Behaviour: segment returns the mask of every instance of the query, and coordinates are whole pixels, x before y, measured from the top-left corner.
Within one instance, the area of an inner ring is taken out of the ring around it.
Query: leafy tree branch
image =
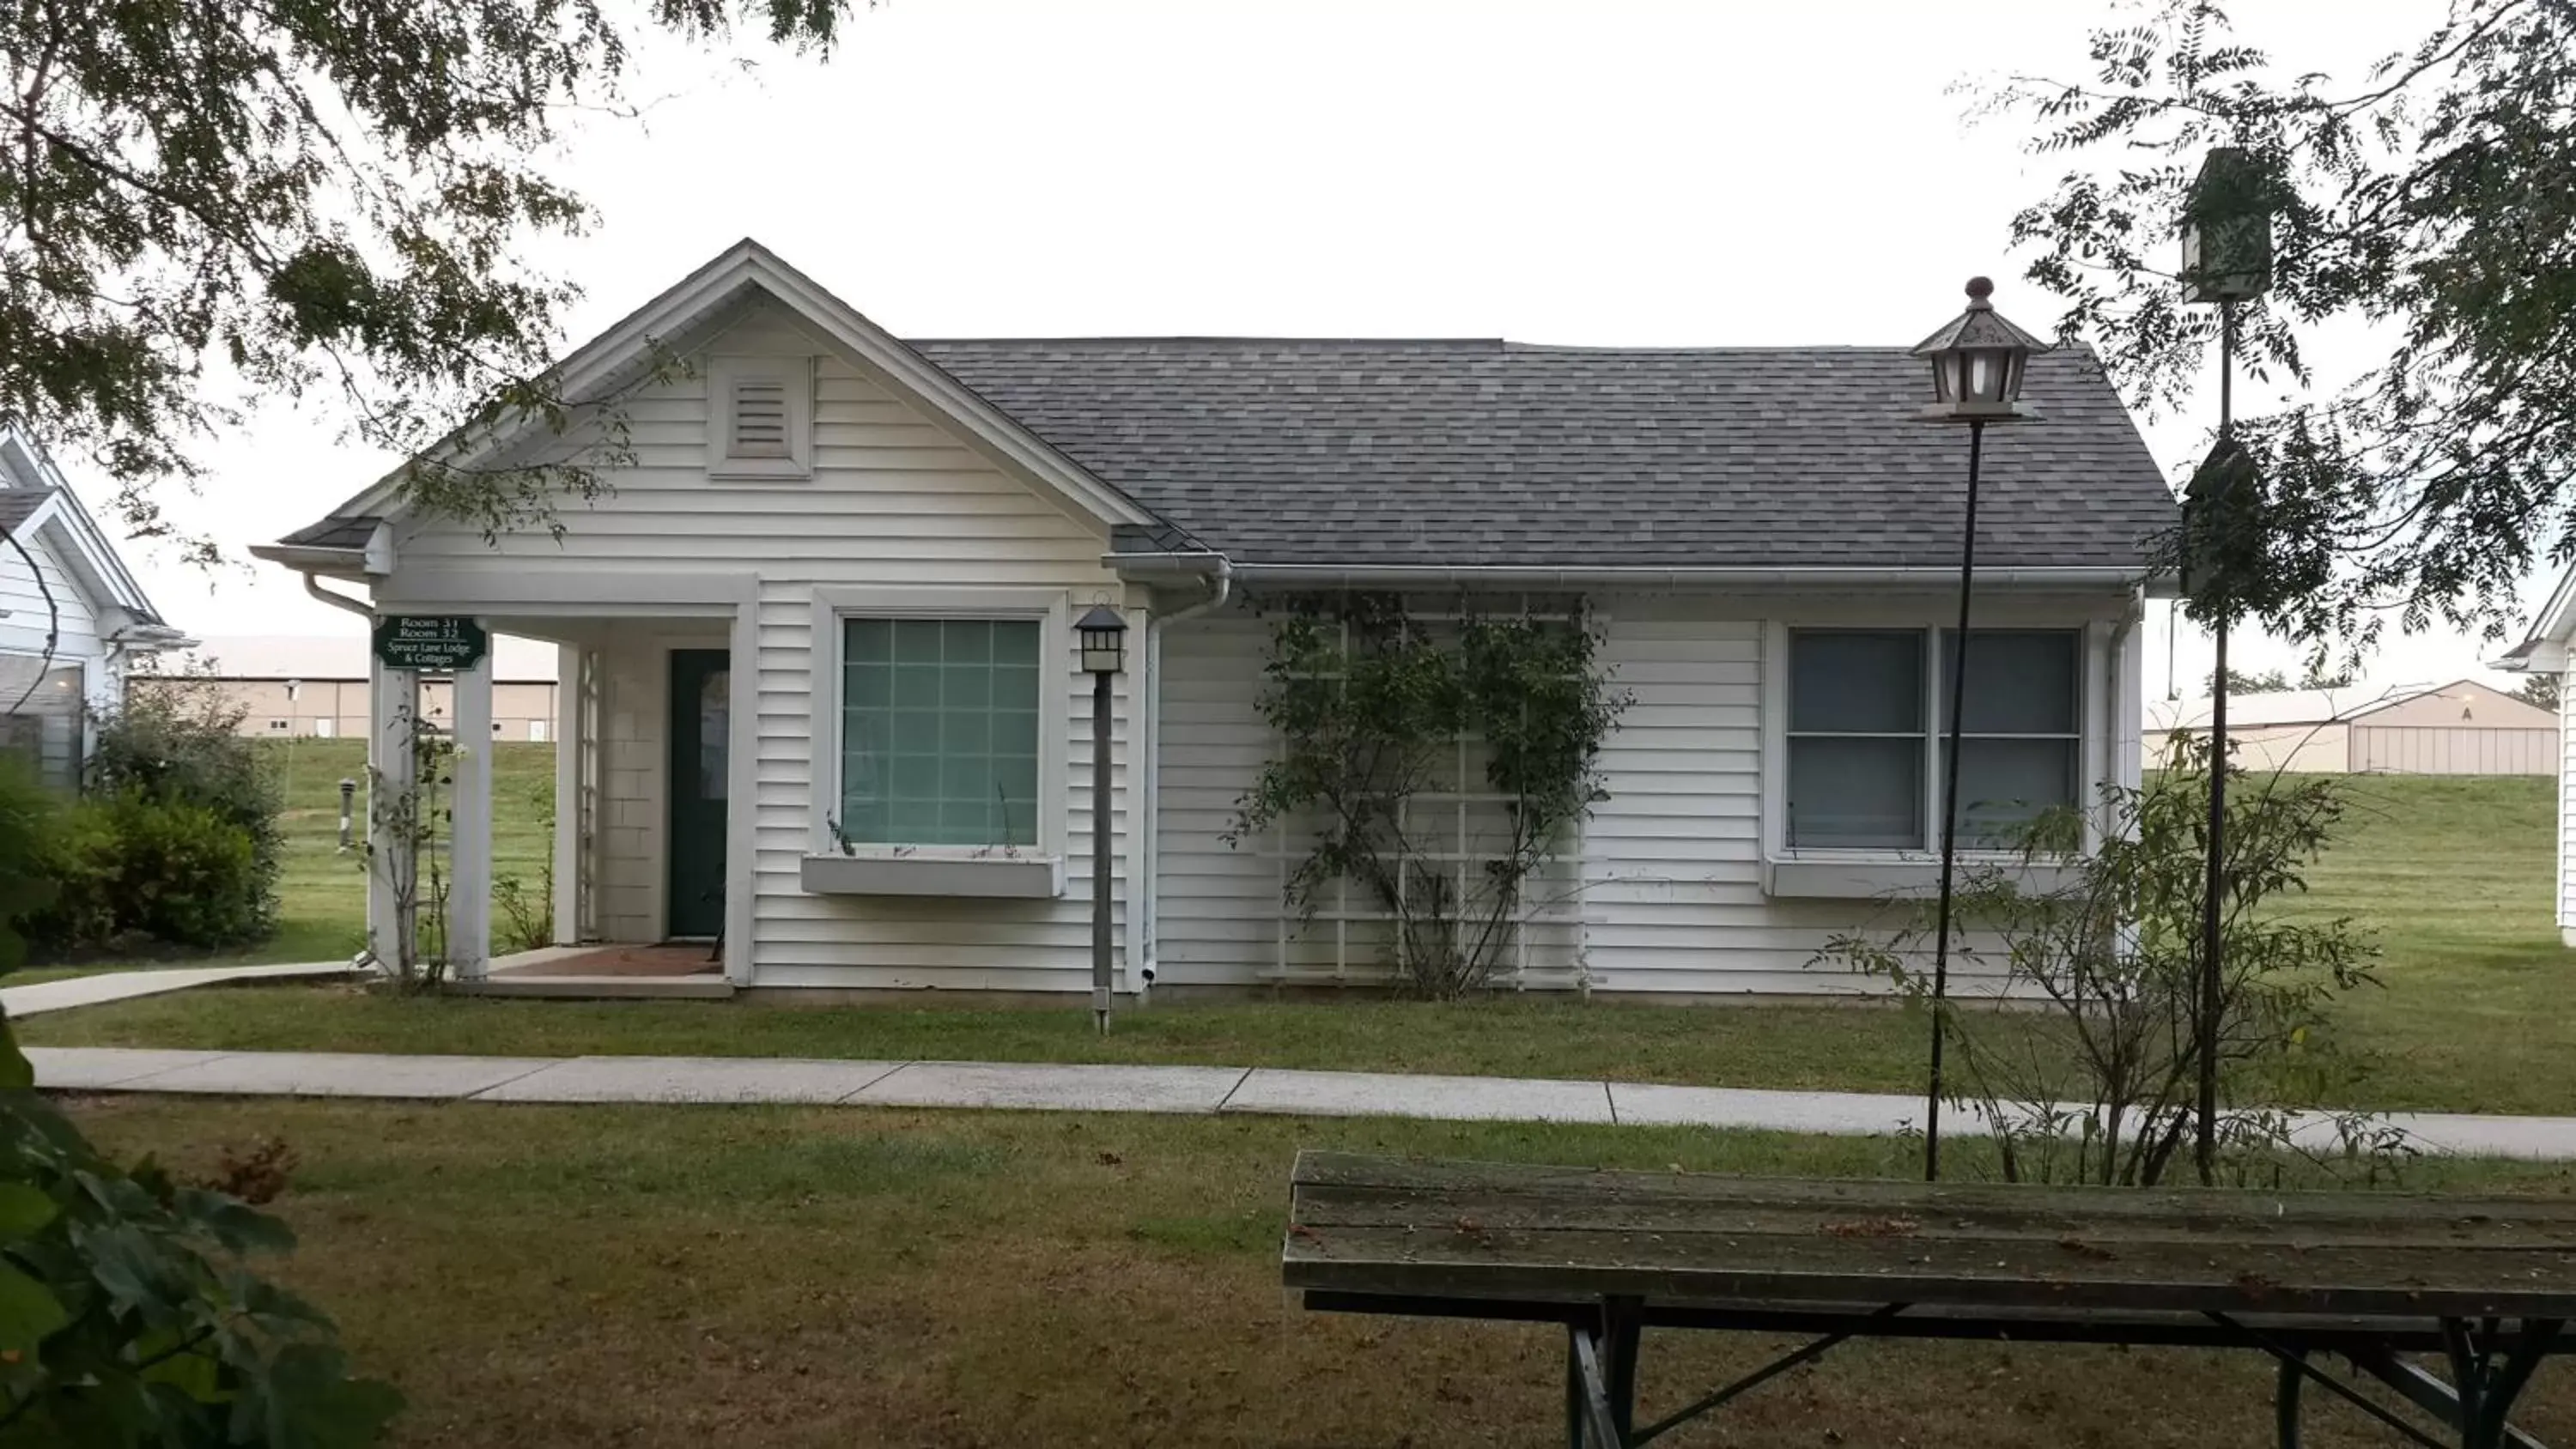
[[[1462,600],[1456,622],[1422,620],[1393,594],[1337,594],[1288,597],[1274,619],[1260,712],[1277,734],[1273,757],[1238,804],[1230,845],[1282,828],[1303,850],[1285,877],[1282,903],[1306,923],[1347,882],[1390,927],[1392,967],[1419,994],[1449,998],[1483,986],[1517,944],[1532,909],[1553,903],[1542,881],[1570,833],[1606,794],[1597,767],[1599,751],[1629,698],[1610,687],[1584,613],[1490,612]]]
[[[2137,403],[2175,407],[2207,376],[2217,309],[2184,304],[2176,278],[2182,222],[2268,213],[2276,236],[2267,294],[2241,305],[2239,349],[2253,375],[2314,387],[2308,347],[2326,324],[2367,323],[2375,358],[2350,385],[2237,421],[2255,488],[2238,523],[2253,545],[2238,587],[2197,601],[2198,616],[2252,617],[2295,638],[2369,648],[2392,620],[2406,632],[2445,623],[2497,637],[2510,625],[2518,586],[2533,567],[2576,557],[2576,551],[2576,0],[2462,0],[2414,46],[2381,60],[2357,89],[2233,41],[2224,7],[2210,0],[2168,0],[2141,22],[2093,31],[2087,78],[2016,77],[1986,93],[1981,109],[2030,127],[2032,150],[2072,162],[2050,194],[2015,216],[2012,237],[2032,252],[2027,276],[2065,299],[2060,332],[2091,341]],[[2194,195],[2201,159],[2220,146],[2246,154],[2244,175]]]
[[[532,238],[582,232],[592,212],[552,166],[572,114],[626,114],[637,45],[658,31],[698,46],[731,45],[738,34],[795,51],[827,52],[839,40],[848,0],[654,0],[624,8],[535,0],[440,6],[365,0],[329,5],[18,0],[0,7],[0,340],[0,418],[89,455],[120,490],[114,506],[135,534],[168,536],[155,485],[199,476],[199,447],[254,398],[327,400],[359,442],[404,456],[419,503],[497,529],[549,521],[556,498],[594,496],[623,439],[609,427],[595,456],[561,448],[536,464],[485,457],[491,440],[536,421],[558,433],[599,413],[603,399],[565,397],[547,364],[576,288],[521,261]]]

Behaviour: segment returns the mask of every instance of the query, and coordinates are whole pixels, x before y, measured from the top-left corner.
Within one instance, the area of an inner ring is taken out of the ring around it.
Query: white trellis
[[[1398,916],[1344,876],[1332,885],[1332,898],[1304,918],[1286,902],[1287,883],[1316,827],[1312,815],[1275,821],[1256,847],[1275,867],[1273,959],[1262,975],[1279,984],[1378,985],[1393,979]],[[1480,738],[1463,731],[1454,738],[1448,788],[1417,790],[1398,802],[1397,824],[1409,840],[1421,841],[1414,827],[1445,828],[1440,849],[1415,849],[1409,861],[1446,867],[1460,908],[1479,897],[1471,888],[1487,865],[1507,855],[1513,796],[1484,787],[1486,762]],[[1523,882],[1520,902],[1503,924],[1510,932],[1510,967],[1494,975],[1492,984],[1512,989],[1561,986],[1581,977],[1583,823],[1578,817]],[[1481,598],[1479,609],[1463,610],[1452,602],[1416,609],[1408,598],[1404,609],[1405,627],[1455,630],[1473,611],[1576,619],[1580,603],[1557,595]],[[1399,900],[1407,899],[1415,873],[1398,871]],[[1349,621],[1342,619],[1339,651],[1346,658],[1352,642]],[[1425,821],[1422,812],[1442,812],[1446,821]]]

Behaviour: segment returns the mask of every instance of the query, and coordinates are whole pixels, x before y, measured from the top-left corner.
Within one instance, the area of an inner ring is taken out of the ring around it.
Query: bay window
[[[1795,629],[1788,633],[1785,845],[1794,850],[1929,851],[1939,847],[1950,682],[1957,654],[1954,630]],[[2072,630],[1976,630],[1967,654],[1960,770],[1961,844],[1988,849],[2007,846],[2016,827],[2051,809],[2078,804],[2080,799],[2082,634]]]

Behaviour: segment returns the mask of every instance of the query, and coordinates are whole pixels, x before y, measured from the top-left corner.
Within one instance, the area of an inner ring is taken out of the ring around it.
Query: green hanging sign
[[[386,616],[378,620],[373,635],[375,657],[388,669],[430,673],[451,673],[469,670],[482,661],[489,650],[489,633],[472,618],[459,616]]]

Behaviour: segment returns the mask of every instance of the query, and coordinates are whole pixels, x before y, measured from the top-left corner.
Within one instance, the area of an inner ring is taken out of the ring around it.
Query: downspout
[[[2123,610],[2109,637],[2106,663],[2107,685],[2105,780],[2124,785],[2128,782],[2127,760],[2143,752],[2143,687],[2137,691],[2138,699],[2128,699],[2128,648],[2142,621],[2147,592],[2143,587],[2134,592],[2128,608]],[[2138,711],[2138,737],[2132,740],[2125,711]],[[2102,822],[2101,834],[2117,828],[2116,818]]]
[[[320,602],[367,619],[372,623],[375,616],[371,607],[356,600],[322,588],[315,570],[300,571],[306,592]]]
[[[1160,845],[1159,834],[1159,739],[1162,696],[1162,642],[1167,625],[1206,615],[1224,606],[1230,598],[1234,573],[1228,560],[1220,553],[1208,578],[1209,592],[1206,598],[1171,613],[1149,615],[1146,638],[1143,704],[1139,711],[1138,809],[1140,816],[1143,917],[1143,959],[1136,986],[1139,997],[1149,992],[1158,974]]]

